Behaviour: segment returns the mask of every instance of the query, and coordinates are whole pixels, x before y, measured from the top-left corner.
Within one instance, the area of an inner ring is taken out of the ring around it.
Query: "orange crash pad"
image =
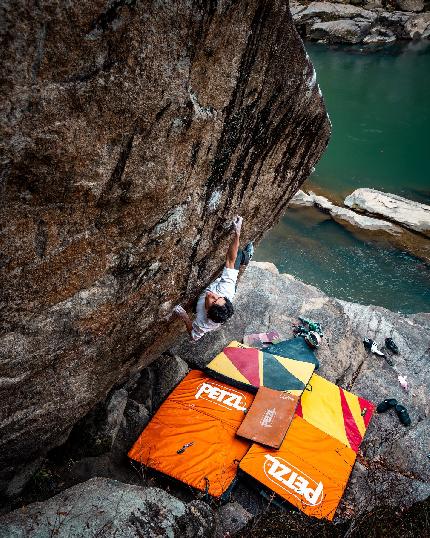
[[[254,444],[240,463],[240,469],[310,516],[332,520],[347,483],[355,461],[356,454],[353,450],[299,417],[295,416],[280,448],[276,450]]]
[[[129,452],[129,457],[139,462],[215,497],[219,497],[228,489],[236,475],[238,464],[249,448],[250,442],[236,437],[236,432],[253,400],[252,395],[210,378],[199,371],[193,369],[163,403]]]

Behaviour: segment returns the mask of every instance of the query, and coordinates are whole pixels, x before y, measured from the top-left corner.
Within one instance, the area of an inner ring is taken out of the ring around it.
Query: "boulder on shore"
[[[430,313],[402,315],[377,306],[365,306],[335,299],[287,274],[279,274],[274,264],[251,262],[240,281],[234,303],[235,315],[219,330],[206,336],[196,343],[191,343],[186,335],[173,350],[195,367],[202,368],[232,340],[241,340],[245,334],[276,329],[284,339],[292,337],[292,325],[300,315],[322,323],[324,335],[318,354],[320,369],[318,373],[342,387],[377,404],[385,398],[395,398],[408,408],[412,421],[411,427],[403,427],[393,411],[373,417],[361,447],[349,482],[337,513],[337,517],[354,517],[381,505],[403,508],[430,496],[430,468],[428,464],[428,447],[430,443],[430,382],[428,372],[430,356]],[[385,338],[390,337],[398,344],[400,354],[391,356],[392,366],[382,357],[369,354],[363,346],[363,337],[370,337],[382,348]],[[408,376],[409,392],[404,391],[398,381],[398,374]]]
[[[361,211],[382,217],[414,231],[430,237],[430,206],[424,204],[409,200],[400,196],[368,188],[361,188],[356,190],[345,199],[345,205],[355,210]]]
[[[333,219],[341,223],[347,223],[354,227],[372,231],[384,231],[396,235],[401,233],[402,229],[395,225],[384,220],[365,216],[352,210],[338,206],[333,203],[327,198],[321,195],[317,195],[310,190],[309,193],[299,190],[289,203],[290,207],[307,207],[314,206],[323,211],[328,212]]]
[[[367,31],[370,27],[370,23],[366,21],[348,20],[342,19],[325,22],[319,22],[315,23],[310,27],[309,34],[310,39],[327,43],[349,43],[353,44],[360,43]]]

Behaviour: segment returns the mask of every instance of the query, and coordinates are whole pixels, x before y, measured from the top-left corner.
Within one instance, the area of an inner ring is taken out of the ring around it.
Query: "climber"
[[[196,317],[193,323],[182,305],[177,305],[174,309],[173,313],[182,319],[192,340],[196,341],[201,338],[204,334],[220,328],[221,324],[228,320],[233,315],[233,307],[231,301],[236,293],[236,283],[240,266],[247,265],[252,257],[254,250],[252,242],[248,243],[243,250],[238,249],[243,218],[237,215],[233,221],[234,235],[227,252],[225,266],[220,277],[208,286],[198,298],[196,306]]]

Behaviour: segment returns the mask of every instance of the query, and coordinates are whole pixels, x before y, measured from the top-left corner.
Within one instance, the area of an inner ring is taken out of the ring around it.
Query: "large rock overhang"
[[[180,327],[168,317],[174,304],[192,299],[222,266],[229,234],[226,224],[237,212],[246,217],[242,238],[258,240],[280,218],[288,202],[318,161],[329,139],[330,126],[314,72],[284,1],[206,2],[81,1],[64,4],[18,0],[2,2],[2,71],[4,76],[1,123],[1,177],[3,321],[1,331],[0,483],[4,487],[21,464],[36,458],[65,439],[73,424],[131,370],[141,368],[177,335]]]

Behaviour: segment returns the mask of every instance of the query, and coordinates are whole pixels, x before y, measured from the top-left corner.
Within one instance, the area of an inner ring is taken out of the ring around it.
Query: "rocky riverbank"
[[[126,528],[130,537],[142,535],[170,536],[182,532],[181,536],[231,536],[246,525],[252,526],[255,515],[260,521],[267,510],[267,504],[248,484],[240,483],[234,492],[230,503],[222,507],[206,504],[185,486],[133,466],[127,459],[126,453],[159,404],[190,368],[201,368],[230,340],[242,338],[245,333],[275,329],[284,337],[291,337],[293,324],[299,315],[318,320],[323,324],[325,336],[318,354],[321,374],[332,381],[376,403],[387,397],[395,397],[407,407],[412,419],[411,427],[403,427],[393,414],[375,415],[371,422],[333,526],[324,527],[324,532],[336,535],[354,527],[368,513],[375,513],[381,505],[391,507],[397,514],[430,495],[430,478],[428,462],[430,400],[429,395],[430,382],[426,366],[430,357],[430,314],[399,315],[382,308],[338,301],[288,275],[280,275],[274,265],[253,262],[241,277],[235,302],[235,316],[220,330],[191,345],[186,335],[166,354],[113,390],[106,401],[101,403],[75,427],[66,444],[49,454],[25,488],[17,489],[15,499],[9,502],[9,509],[57,495],[54,499],[29,506],[25,511],[17,510],[0,518],[0,536],[21,536],[28,528],[44,536],[55,531],[56,536],[69,538],[81,536],[90,520],[93,532],[101,532],[101,536],[113,536],[115,529]],[[368,354],[362,343],[363,337],[369,337],[382,344],[386,337],[393,337],[401,352],[391,357],[392,366],[384,358]],[[311,528],[316,523],[287,509],[279,514],[278,519],[284,533],[301,525]],[[398,381],[398,374],[408,376],[409,392],[404,391]],[[122,494],[127,502],[117,503]]]
[[[395,0],[391,1],[377,0],[359,0],[332,2],[309,2],[305,0],[291,0],[290,7],[294,22],[301,36],[312,41],[334,44],[340,43],[372,45],[389,44],[399,40],[430,39],[430,3],[423,0]]]

